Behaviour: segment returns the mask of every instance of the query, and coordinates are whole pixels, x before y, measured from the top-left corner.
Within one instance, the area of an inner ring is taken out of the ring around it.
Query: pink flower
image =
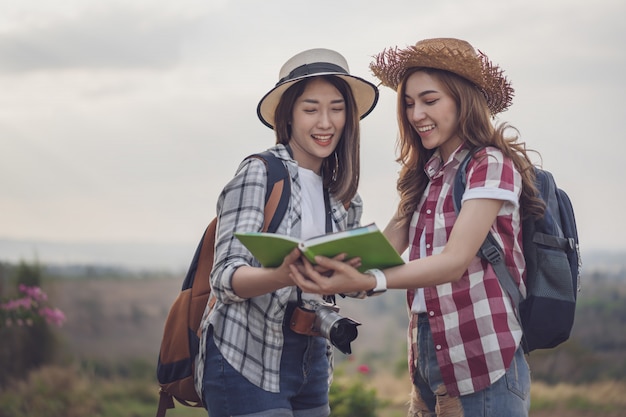
[[[38,302],[42,302],[47,300],[47,295],[40,287],[36,286],[30,287],[20,283],[19,290],[23,293],[29,297]]]
[[[369,366],[364,364],[362,364],[358,366],[357,371],[362,374],[369,374],[370,370]]]
[[[33,326],[36,319],[44,319],[46,323],[61,326],[66,320],[65,314],[60,310],[56,308],[52,308],[44,305],[48,298],[46,293],[38,286],[28,286],[21,283],[18,287],[19,291],[25,295],[21,298],[14,299],[10,299],[0,304],[0,327],[4,326],[9,327],[16,325],[19,326]]]
[[[65,314],[61,310],[54,308],[45,307],[41,309],[40,308],[39,313],[44,318],[48,324],[52,324],[60,326],[65,322],[66,318]]]
[[[5,303],[0,305],[1,309],[9,311],[14,310],[18,310],[19,308],[30,309],[33,303],[32,299],[28,297],[18,299],[10,300]]]

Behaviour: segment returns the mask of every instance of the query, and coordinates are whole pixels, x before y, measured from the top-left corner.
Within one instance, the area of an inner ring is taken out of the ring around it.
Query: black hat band
[[[320,73],[339,73],[349,75],[347,71],[340,66],[331,63],[319,62],[315,62],[317,63],[305,64],[294,69],[287,75],[279,80],[276,86],[277,86],[289,80],[299,78],[308,75]]]

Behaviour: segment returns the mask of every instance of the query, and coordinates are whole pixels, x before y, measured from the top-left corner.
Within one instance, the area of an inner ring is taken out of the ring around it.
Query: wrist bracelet
[[[383,272],[379,269],[372,269],[365,271],[365,273],[373,276],[376,280],[376,286],[371,290],[367,291],[368,296],[378,295],[384,293],[387,289],[387,282],[386,277]]]

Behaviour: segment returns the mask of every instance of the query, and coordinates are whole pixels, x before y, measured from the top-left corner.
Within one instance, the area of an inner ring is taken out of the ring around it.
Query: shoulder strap
[[[503,289],[508,293],[513,303],[513,306],[517,312],[519,304],[522,300],[522,296],[519,289],[505,265],[501,247],[490,232],[489,232],[477,255],[486,260],[491,264]],[[461,202],[467,183],[466,175],[469,162],[473,156],[473,152],[471,150],[461,163],[458,169],[453,188],[453,197],[456,214],[459,214],[461,207]]]
[[[265,217],[263,229],[264,232],[276,232],[287,210],[291,193],[291,184],[289,174],[283,162],[271,152],[266,151],[250,156],[263,160],[267,167],[267,186],[265,200]]]
[[[453,188],[453,200],[456,214],[460,213],[462,197],[464,193],[466,186],[466,176],[467,166],[473,155],[473,151],[470,151],[463,160],[460,165],[457,172],[454,183]]]
[[[324,188],[323,192],[325,211],[325,233],[329,233],[333,232],[332,219],[332,214],[330,204],[330,194],[328,189]]]

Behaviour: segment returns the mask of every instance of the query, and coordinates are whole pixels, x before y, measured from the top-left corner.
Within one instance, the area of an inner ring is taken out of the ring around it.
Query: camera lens
[[[358,331],[356,327],[358,324],[347,318],[342,318],[342,319],[334,323],[330,330],[330,341],[345,354],[350,354],[351,350],[350,343],[358,337]]]
[[[336,347],[345,354],[351,354],[351,349],[350,344],[358,335],[357,326],[361,324],[349,318],[343,317],[331,308],[324,306],[320,306],[316,311],[316,326],[320,329],[320,333],[332,343]]]

